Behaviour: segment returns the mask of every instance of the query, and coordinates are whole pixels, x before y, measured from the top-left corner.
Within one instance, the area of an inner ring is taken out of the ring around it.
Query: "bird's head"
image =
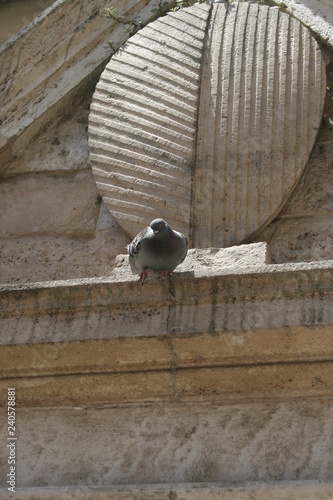
[[[168,224],[163,219],[159,218],[157,218],[150,223],[150,227],[153,231],[155,235],[156,236],[162,232],[164,231],[164,229],[168,227]]]

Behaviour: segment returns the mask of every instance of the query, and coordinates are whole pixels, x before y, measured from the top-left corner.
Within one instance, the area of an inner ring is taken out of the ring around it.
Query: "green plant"
[[[125,25],[127,31],[132,35],[144,26],[143,25],[141,18],[137,17],[129,19],[125,19],[124,16],[122,16],[118,15],[117,10],[114,8],[110,7],[105,9],[107,11],[106,12],[105,16],[114,20],[124,25]]]
[[[146,25],[140,17],[131,18],[127,19],[123,16],[119,15],[115,7],[106,7],[104,16],[124,25],[130,36],[134,35],[136,32]],[[156,17],[164,16],[168,12],[175,12],[183,8],[188,7],[196,3],[203,3],[208,0],[197,0],[195,3],[195,0],[177,0],[175,7],[170,7],[170,3],[166,0],[159,0],[151,10],[151,12],[157,15]],[[116,51],[111,39],[107,42],[111,48],[113,53]],[[226,1],[231,2],[234,0],[223,0]]]

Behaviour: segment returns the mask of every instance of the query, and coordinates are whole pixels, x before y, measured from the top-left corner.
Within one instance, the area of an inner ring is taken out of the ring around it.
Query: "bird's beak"
[[[159,230],[154,230],[154,234],[157,235],[159,234]]]

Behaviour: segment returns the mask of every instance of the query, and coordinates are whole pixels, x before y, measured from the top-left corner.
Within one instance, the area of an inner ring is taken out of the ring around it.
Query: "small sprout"
[[[145,23],[139,18],[125,19],[125,17],[118,14],[116,8],[112,7],[106,7],[104,16],[111,19],[124,25],[126,29],[130,36],[134,35],[137,31],[145,26]],[[157,14],[157,16],[162,16],[169,12],[175,12],[185,7],[188,7],[194,4],[194,0],[177,0],[175,7],[170,7],[169,1],[165,0],[159,0],[151,10],[152,13]],[[114,54],[116,50],[111,40],[109,40],[108,43],[111,48]],[[206,2],[208,0],[197,0],[196,4],[197,3],[201,4]],[[230,3],[234,0],[222,0]]]
[[[116,9],[112,7],[107,7],[109,8],[105,8],[106,14],[104,14],[104,16],[109,18],[124,25],[126,30],[127,30],[130,35],[131,36],[136,33],[139,29],[143,27],[144,25],[141,19],[137,17],[138,18],[134,18],[126,20],[125,17],[118,14]],[[111,40],[110,39],[108,43],[114,54],[115,50],[115,49],[113,45]]]
[[[328,115],[325,114],[323,117],[322,124],[323,128],[332,128],[332,123]]]
[[[108,40],[108,45],[109,45],[112,51],[112,55],[113,54],[117,51],[116,50],[113,44],[111,39]]]
[[[116,9],[112,7],[107,7],[109,8],[105,8],[106,14],[104,14],[104,16],[115,20],[119,22],[124,22],[124,17],[117,14],[117,10]]]

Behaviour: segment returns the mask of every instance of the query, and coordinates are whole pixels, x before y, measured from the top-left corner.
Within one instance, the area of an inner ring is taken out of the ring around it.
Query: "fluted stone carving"
[[[104,200],[117,221],[131,237],[158,215],[167,219],[170,224],[191,238],[191,244],[197,248],[230,246],[248,240],[277,214],[290,195],[305,169],[320,124],[325,94],[325,68],[319,47],[307,29],[294,19],[276,9],[247,3],[199,5],[170,14],[149,25],[131,38],[111,60],[102,75],[94,95],[91,108],[89,130],[91,157],[95,179]]]
[[[188,235],[191,203],[191,188],[195,142],[195,133],[202,52],[209,6],[203,5],[195,9],[188,9],[166,16],[151,24],[132,37],[112,59],[102,75],[96,89],[91,107],[89,133],[93,170],[97,185],[107,205],[116,219],[132,238],[143,225],[155,218],[156,214],[167,219],[169,223]]]

